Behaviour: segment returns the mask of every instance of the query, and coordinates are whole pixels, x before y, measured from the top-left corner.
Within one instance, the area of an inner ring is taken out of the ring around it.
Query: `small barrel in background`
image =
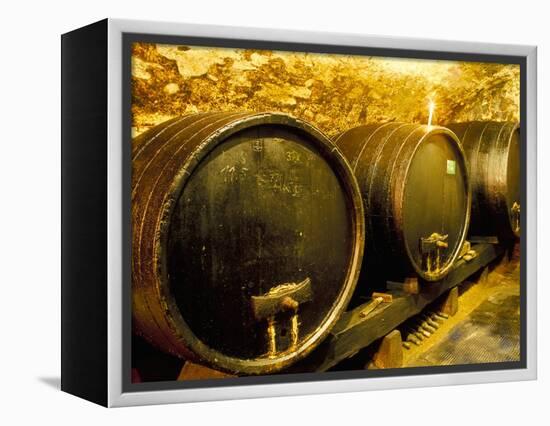
[[[387,124],[359,126],[343,133],[336,139],[336,143],[348,160],[356,176],[363,196],[366,219],[366,259],[364,268],[368,274],[371,269],[381,271],[380,275],[390,279],[399,279],[417,274],[421,278],[428,281],[440,280],[447,274],[458,255],[467,232],[469,220],[471,196],[466,161],[460,144],[453,132],[441,127],[430,127],[416,124],[386,123]]]
[[[157,347],[171,354],[236,374],[262,374],[275,372],[304,357],[320,343],[346,308],[358,279],[364,245],[364,217],[359,189],[347,162],[331,141],[311,125],[283,114],[269,113],[204,113],[173,119],[150,130],[134,140],[132,158],[132,261],[133,325],[136,332]]]
[[[514,122],[485,122],[479,121],[453,124],[447,125],[460,139],[469,162],[472,185],[472,208],[470,232],[470,236],[497,236],[502,243],[520,237],[520,141],[519,124]]]

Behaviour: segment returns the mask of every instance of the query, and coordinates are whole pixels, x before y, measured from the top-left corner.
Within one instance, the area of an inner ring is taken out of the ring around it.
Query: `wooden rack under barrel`
[[[468,261],[462,258],[456,262],[453,268],[445,278],[436,282],[423,282],[417,286],[402,283],[401,289],[398,283],[389,283],[385,300],[373,299],[344,313],[323,343],[316,348],[308,357],[287,369],[282,373],[317,372],[326,371],[387,335],[409,319],[423,311],[426,307],[447,294],[452,294],[456,299],[456,288],[506,252],[506,247],[498,244],[496,239],[486,238],[481,242],[473,243],[471,247],[477,255]],[[227,377],[231,376],[200,366],[188,363],[180,375],[179,380]]]
[[[472,244],[472,248],[477,253],[476,257],[469,261],[462,259],[458,260],[454,267],[444,279],[436,282],[424,282],[419,286],[417,294],[397,289],[388,289],[386,293],[391,294],[391,302],[382,302],[370,311],[371,300],[343,314],[325,341],[306,359],[291,367],[287,372],[299,372],[325,371],[358,352],[388,334],[410,318],[419,313],[427,306],[440,297],[465,281],[504,253],[505,249],[502,245],[487,243]]]

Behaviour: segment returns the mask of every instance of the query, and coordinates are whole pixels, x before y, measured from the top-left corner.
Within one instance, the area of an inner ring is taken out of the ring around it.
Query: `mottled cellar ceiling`
[[[425,60],[259,50],[200,47],[135,43],[132,48],[132,105],[133,135],[141,133],[151,127],[175,116],[198,112],[219,111],[282,111],[312,123],[331,136],[361,124],[397,121],[427,123],[429,102],[435,102],[433,124],[477,120],[494,120],[503,121],[519,119],[519,65]]]

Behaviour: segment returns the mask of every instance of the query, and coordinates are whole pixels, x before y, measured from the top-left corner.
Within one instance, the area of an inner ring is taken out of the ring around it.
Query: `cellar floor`
[[[418,346],[413,345],[409,350],[404,350],[404,367],[446,365],[516,361],[520,360],[520,266],[519,259],[515,258],[505,265],[501,265],[489,272],[486,279],[481,279],[474,283],[461,286],[459,297],[459,310],[455,315],[441,322],[441,326]]]

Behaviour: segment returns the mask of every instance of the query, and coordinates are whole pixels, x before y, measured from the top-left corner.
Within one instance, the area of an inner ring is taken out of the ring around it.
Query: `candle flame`
[[[433,113],[435,109],[435,102],[432,100],[430,100],[429,103],[429,113],[428,124],[428,128],[431,128],[432,126]]]

